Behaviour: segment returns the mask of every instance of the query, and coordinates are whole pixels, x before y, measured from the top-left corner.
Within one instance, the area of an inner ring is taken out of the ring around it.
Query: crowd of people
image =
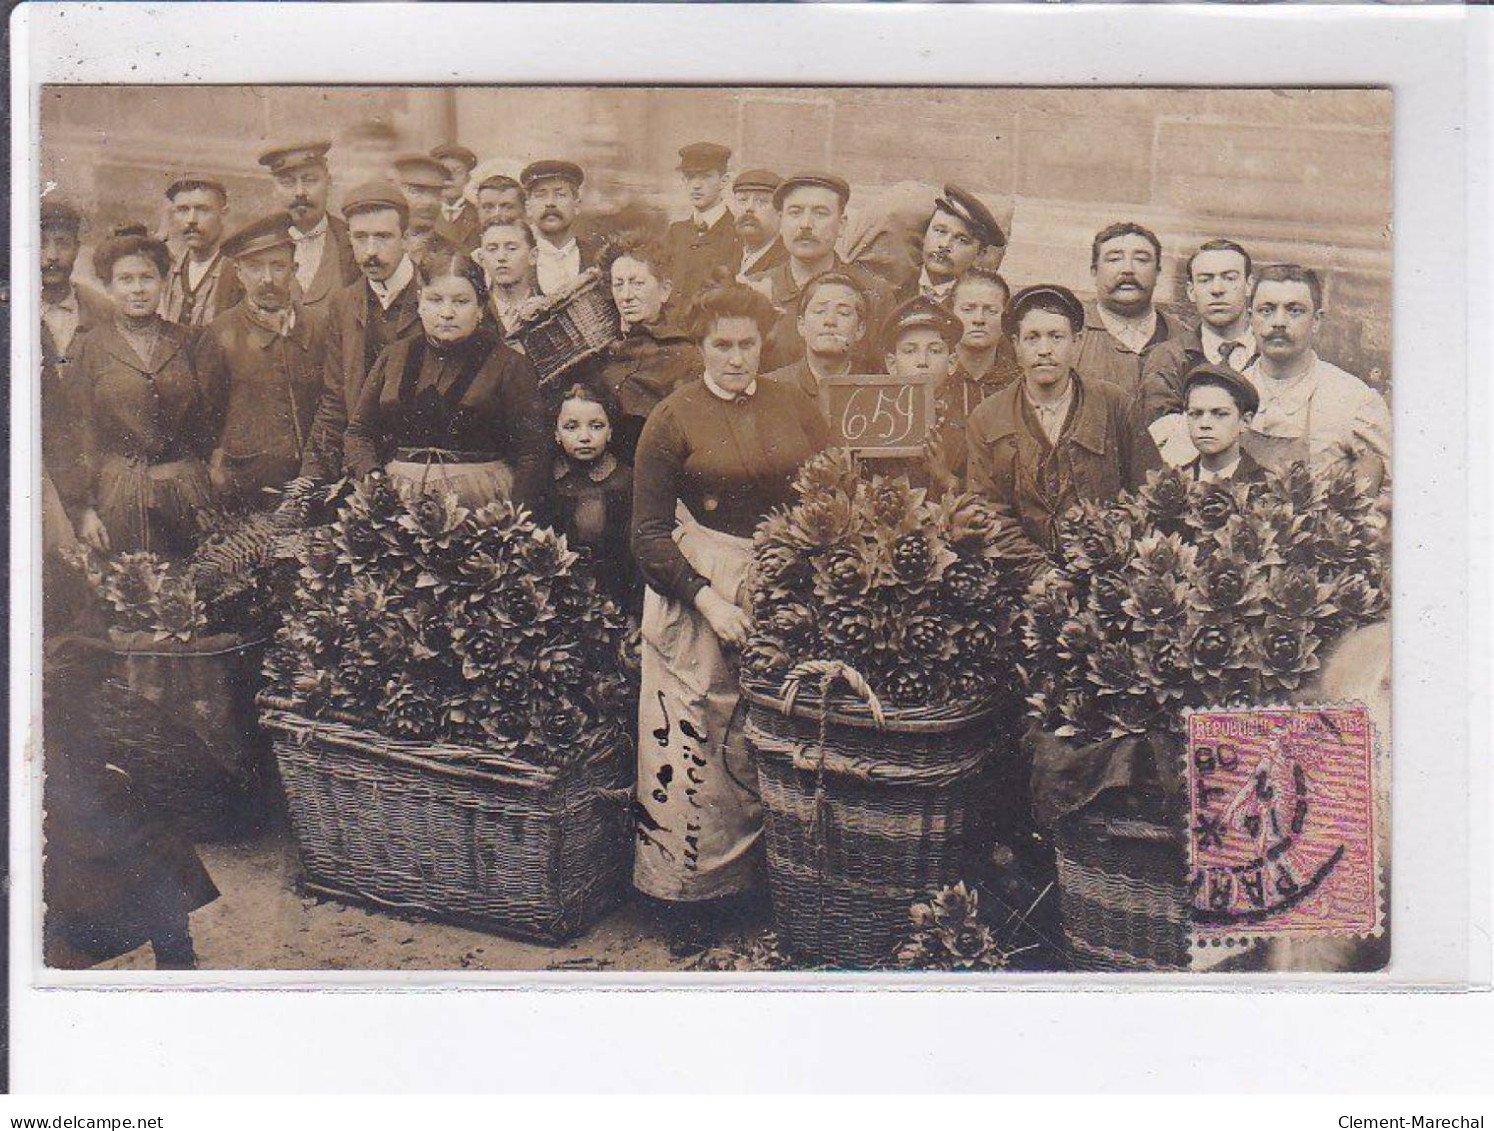
[[[415,490],[448,490],[469,506],[511,497],[593,557],[608,591],[642,619],[641,729],[664,717],[698,719],[702,759],[722,768],[688,846],[652,837],[637,850],[636,883],[650,897],[690,904],[736,896],[752,887],[761,820],[739,742],[735,656],[751,628],[744,583],[754,527],[787,499],[797,466],[838,439],[822,410],[822,382],[840,375],[882,373],[935,388],[937,408],[920,456],[898,466],[928,488],[962,487],[988,497],[1015,519],[1035,570],[1054,552],[1058,519],[1075,501],[1109,499],[1166,463],[1202,480],[1248,480],[1298,459],[1320,470],[1347,461],[1371,490],[1388,490],[1390,410],[1378,391],[1318,355],[1324,282],[1308,264],[1257,264],[1246,247],[1222,235],[1188,251],[1182,316],[1156,301],[1164,248],[1152,230],[1125,219],[1099,227],[1090,252],[1094,300],[1036,278],[1015,289],[999,272],[1011,232],[972,189],[948,183],[932,194],[907,269],[841,256],[851,185],[833,172],[733,168],[730,149],[710,142],[684,146],[678,168],[691,218],[605,240],[585,226],[586,173],[559,158],[471,183],[478,156],[455,143],[395,160],[388,179],[349,187],[334,213],[327,141],[277,147],[259,156],[280,209],[225,234],[228,189],[211,175],[180,175],[164,190],[178,254],[143,225],[94,234],[92,282],[74,276],[87,218],[58,195],[41,202],[42,441],[48,524],[100,552],[189,553],[205,507],[274,508],[312,483],[379,472]],[[620,315],[620,339],[545,383],[523,347],[525,324],[562,301],[595,270]],[[640,785],[641,820],[684,830]]]

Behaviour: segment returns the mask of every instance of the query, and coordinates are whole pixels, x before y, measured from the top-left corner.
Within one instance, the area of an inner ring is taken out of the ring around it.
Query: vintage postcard
[[[1390,224],[1394,94],[1387,88],[43,85],[39,96],[39,212],[34,373],[40,416],[44,966],[73,971],[368,971],[734,974],[875,972],[888,977],[1224,972],[1370,973],[1389,962],[1391,535],[1395,505]]]

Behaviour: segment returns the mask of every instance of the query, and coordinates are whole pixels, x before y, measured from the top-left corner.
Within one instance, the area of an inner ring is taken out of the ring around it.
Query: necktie
[[[1232,357],[1243,348],[1243,343],[1233,340],[1225,340],[1220,343],[1219,352],[1221,362],[1233,369],[1238,370],[1238,366],[1233,362]]]

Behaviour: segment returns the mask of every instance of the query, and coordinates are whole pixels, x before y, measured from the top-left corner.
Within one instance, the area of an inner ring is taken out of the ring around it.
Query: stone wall
[[[804,166],[833,168],[853,182],[857,202],[900,180],[957,181],[1014,210],[1012,245],[1003,269],[1014,284],[1056,280],[1088,293],[1090,237],[1114,219],[1134,219],[1153,227],[1164,242],[1166,295],[1182,300],[1177,271],[1196,244],[1219,235],[1240,240],[1262,262],[1297,261],[1321,269],[1327,277],[1327,354],[1357,373],[1388,381],[1391,248],[1391,94],[1387,91],[1324,90],[715,88],[154,88],[48,88],[42,93],[43,173],[107,222],[159,216],[167,170],[188,166],[215,173],[230,183],[236,214],[247,217],[269,205],[268,185],[253,159],[266,144],[319,135],[334,139],[333,172],[342,186],[381,170],[391,153],[456,138],[499,166],[516,169],[537,156],[571,156],[589,167],[592,203],[609,208],[631,198],[679,209],[675,151],[689,140],[719,140],[736,149],[738,166],[765,165],[786,172]]]

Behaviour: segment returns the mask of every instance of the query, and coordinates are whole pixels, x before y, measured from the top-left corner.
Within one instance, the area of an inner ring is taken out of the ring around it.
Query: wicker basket
[[[749,704],[746,738],[756,754],[764,813],[770,886],[778,929],[795,951],[836,966],[860,968],[887,964],[909,928],[910,905],[960,878],[968,824],[968,788],[994,744],[990,728],[991,708],[888,714],[872,698],[872,712],[841,699],[822,710],[746,686],[743,693]]]
[[[1185,848],[1181,830],[1139,819],[1105,814],[1090,809],[1062,817],[1055,828],[1060,909],[1069,959],[1080,969],[1102,971],[1171,971],[1189,968],[1188,912],[1185,882]]]
[[[594,269],[583,274],[571,290],[555,299],[550,308],[533,322],[519,327],[516,336],[536,370],[541,388],[546,387],[577,365],[601,353],[622,336],[620,318],[598,271]]]
[[[261,695],[262,722],[270,730],[310,890],[383,908],[460,922],[527,940],[554,943],[586,929],[617,903],[627,886],[632,854],[627,760],[618,748],[603,748],[579,766],[556,770],[485,755],[481,768],[451,762],[459,748],[445,748],[435,757],[429,745],[394,741],[344,722],[309,719],[295,712],[293,703]]]

